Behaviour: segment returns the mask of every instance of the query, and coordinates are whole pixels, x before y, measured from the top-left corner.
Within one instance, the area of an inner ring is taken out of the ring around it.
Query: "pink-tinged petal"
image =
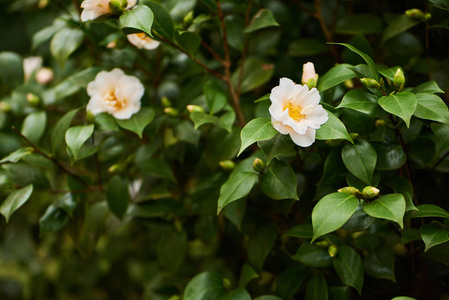
[[[303,147],[308,147],[313,144],[315,140],[315,136],[316,130],[311,128],[308,128],[305,134],[299,134],[295,132],[291,132],[289,133],[292,140],[296,145]]]

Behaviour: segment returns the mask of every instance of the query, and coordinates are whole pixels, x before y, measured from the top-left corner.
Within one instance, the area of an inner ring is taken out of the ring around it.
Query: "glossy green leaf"
[[[247,203],[245,198],[243,198],[232,202],[226,205],[223,209],[223,213],[228,220],[237,227],[238,230],[241,230],[242,222],[246,212],[246,207]]]
[[[409,218],[419,218],[426,217],[445,218],[449,218],[449,213],[444,209],[438,206],[430,204],[424,204],[416,206],[417,210],[412,212],[408,213],[406,217]]]
[[[449,112],[447,104],[439,97],[433,94],[427,93],[419,93],[415,95],[417,100],[417,104],[416,109],[413,114],[415,116],[419,118],[440,122],[444,123],[449,125]]]
[[[144,5],[137,5],[132,9],[126,12],[120,16],[120,24],[122,28],[127,34],[139,32],[144,32],[149,35],[153,37],[151,30],[153,25],[154,17],[152,10],[148,6]]]
[[[418,241],[422,240],[419,230],[420,229],[404,229],[401,234],[401,244],[404,245],[413,241]]]
[[[151,1],[142,1],[141,5],[142,4],[149,6],[152,11],[154,15],[154,22],[151,29],[157,34],[167,39],[172,40],[174,33],[174,23],[172,18],[170,14],[166,9],[166,8],[158,3]]]
[[[347,64],[339,64],[331,69],[322,76],[319,77],[318,82],[317,88],[321,93],[345,81],[356,77],[356,74],[349,68],[354,66]]]
[[[258,175],[254,172],[232,172],[228,180],[224,183],[220,190],[220,195],[218,201],[218,207],[217,214],[228,204],[234,201],[247,196],[256,182]]]
[[[189,31],[185,31],[183,32],[178,32],[180,33],[175,35],[178,45],[191,55],[195,55],[194,54],[198,49],[201,43],[201,37],[195,32]]]
[[[325,277],[322,273],[317,273],[311,277],[307,285],[305,295],[305,300],[327,300],[329,296],[328,293],[328,289]]]
[[[387,27],[383,33],[382,39],[382,43],[395,36],[411,28],[420,23],[420,22],[411,18],[405,14],[402,14],[391,22]]]
[[[258,145],[266,155],[267,163],[268,164],[275,158],[287,153],[294,148],[294,144],[291,139],[289,135],[285,135],[277,133],[274,137],[268,140],[258,141],[257,143]]]
[[[371,116],[375,116],[375,114],[381,109],[377,103],[378,97],[375,95],[364,89],[354,89],[345,94],[341,102],[336,108],[348,108]]]
[[[259,296],[261,297],[254,298],[254,300],[281,300],[283,299],[275,296],[269,295],[265,295],[263,296]]]
[[[297,182],[295,174],[291,167],[286,163],[282,161],[273,160],[270,164],[266,169],[260,180],[261,184],[262,191],[268,196],[273,199],[277,200],[286,199],[292,199],[299,200],[297,193]]]
[[[224,129],[229,132],[231,132],[236,119],[236,115],[233,109],[228,106],[228,108],[226,108],[226,112],[220,116],[217,124],[219,127]]]
[[[349,44],[343,43],[329,43],[331,44],[335,44],[343,46],[362,57],[362,58],[367,64],[373,73],[375,77],[374,79],[379,82],[380,81],[380,77],[376,66],[372,58],[366,54],[362,52],[353,46]]]
[[[66,78],[59,83],[52,89],[50,90],[51,92],[47,94],[44,94],[44,101],[47,103],[53,103],[58,100],[68,97],[75,94],[81,89],[86,88],[88,83],[94,80],[96,76],[102,69],[95,67],[91,67],[78,72]]]
[[[300,247],[296,253],[292,257],[293,259],[298,261],[308,266],[318,268],[324,268],[332,266],[332,257],[328,253],[327,248],[320,247],[315,244],[310,244],[306,242],[300,245]]]
[[[237,15],[229,15],[224,18],[226,30],[227,31],[228,39],[229,46],[236,49],[240,51],[243,51],[244,45],[244,39],[245,35],[244,35],[243,31],[245,27],[245,22],[243,18],[241,16]]]
[[[226,106],[227,102],[227,97],[225,93],[222,89],[222,88],[217,81],[208,81],[203,87],[203,92],[207,102],[210,114],[214,114],[218,112],[224,108]]]
[[[363,181],[368,185],[371,185],[372,177],[377,160],[377,155],[375,149],[371,145],[371,144],[364,140],[357,140],[355,144],[351,145],[345,145],[342,150],[342,159],[347,169],[355,176]]]
[[[170,166],[165,160],[157,158],[150,158],[138,164],[138,166],[141,170],[147,174],[157,177],[167,179],[176,182],[176,179]]]
[[[264,140],[268,140],[274,137],[277,132],[274,128],[272,124],[270,119],[256,118],[247,123],[241,132],[241,146],[238,154],[236,155],[238,156],[248,147],[254,143],[258,141]]]
[[[80,109],[75,109],[68,112],[58,121],[54,127],[51,137],[52,152],[55,153],[58,148],[63,144],[66,132],[70,126],[72,120],[74,116],[78,111]]]
[[[7,163],[15,163],[17,162],[24,157],[29,155],[33,153],[34,151],[34,149],[29,147],[25,148],[20,148],[10,154],[2,159],[1,161],[0,159],[0,164]]]
[[[242,268],[241,271],[239,285],[240,287],[244,287],[252,280],[260,277],[259,275],[253,268],[250,264],[247,264],[245,263]]]
[[[53,37],[50,44],[50,50],[53,57],[62,65],[64,64],[67,59],[82,43],[84,39],[84,34],[82,30],[77,28],[64,28],[57,32]]]
[[[21,133],[26,137],[32,142],[34,143],[38,142],[44,133],[46,128],[47,116],[46,111],[38,111],[30,114],[26,117],[24,121],[22,126]]]
[[[425,244],[425,252],[429,250],[430,248],[435,246],[449,241],[449,229],[445,228],[440,228],[436,226],[438,225],[432,224],[425,224],[420,227],[420,233],[423,240]]]
[[[273,75],[274,71],[274,65],[268,62],[257,57],[248,57],[244,63],[244,68],[243,75],[241,83],[241,93],[245,93],[253,90],[269,81]],[[236,86],[240,78],[240,72],[241,68],[240,67],[234,71],[231,78],[234,86]]]
[[[106,187],[106,198],[108,206],[112,213],[120,219],[124,216],[129,204],[130,198],[128,190],[129,189],[129,185],[128,181],[124,179],[119,176],[114,176],[108,183]]]
[[[352,143],[354,142],[348,133],[345,125],[341,122],[339,118],[329,111],[327,111],[329,119],[326,123],[322,124],[320,128],[316,132],[316,139],[321,140],[345,139]]]
[[[26,186],[9,194],[8,196],[1,205],[0,208],[0,213],[5,217],[6,221],[7,222],[8,222],[12,214],[23,205],[27,202],[31,195],[33,191],[33,186],[34,185],[30,184]]]
[[[322,198],[315,206],[312,212],[313,235],[312,242],[317,238],[323,235],[333,231],[341,227],[351,216],[355,211],[358,205],[358,200],[354,195],[343,193],[332,193]]]
[[[157,244],[157,253],[158,261],[164,269],[174,272],[178,270],[185,258],[187,250],[187,244],[188,240],[187,235],[185,231],[178,232],[173,229],[168,231],[164,232],[161,237]]]
[[[283,271],[279,276],[276,281],[276,295],[284,299],[289,299],[298,291],[306,277],[308,276],[307,271],[304,265],[300,264],[292,264]]]
[[[394,80],[394,76],[398,68],[399,69],[403,72],[401,73],[405,73],[402,67],[400,66],[396,66],[394,67],[393,67],[386,69],[379,70],[379,73],[383,75],[383,76],[391,81],[393,81]]]
[[[262,270],[264,263],[266,259],[273,247],[275,243],[277,234],[275,224],[270,223],[258,229],[255,233],[253,233],[250,237],[248,244],[248,251],[247,249],[248,260],[253,267],[258,271]]]
[[[434,137],[436,154],[440,154],[449,149],[449,126],[445,124],[432,123],[430,126],[432,130],[435,135]]]
[[[337,257],[334,259],[333,264],[336,271],[343,283],[350,286],[354,287],[361,294],[364,278],[364,271],[363,262],[359,254],[353,249],[347,246],[342,246],[339,250]]]
[[[21,56],[13,52],[5,52],[0,52],[0,80],[8,86],[13,87],[23,82],[24,78],[23,64],[23,60]]]
[[[395,282],[394,265],[394,252],[388,248],[384,247],[370,251],[364,258],[364,262],[365,268],[366,273],[375,278],[386,279]]]
[[[365,212],[369,215],[376,218],[381,218],[393,221],[399,224],[402,229],[403,225],[403,219],[405,212],[406,205],[405,200],[402,194],[388,194],[368,203],[365,203],[363,206]]]
[[[204,272],[195,276],[187,285],[183,295],[183,300],[203,300],[218,299],[227,293],[223,286],[223,277],[220,273],[216,272]]]
[[[417,99],[413,93],[409,92],[402,92],[388,96],[384,96],[379,99],[379,105],[386,111],[403,119],[408,128],[410,125],[410,121],[411,117],[414,113],[417,107]]]
[[[287,236],[300,238],[311,239],[313,235],[313,229],[311,224],[299,224],[301,225],[296,225],[287,230],[283,235],[283,236]]]
[[[250,33],[260,29],[266,28],[268,27],[279,26],[270,10],[266,9],[261,9],[253,16],[249,24],[244,31],[244,33]]]
[[[44,213],[39,220],[39,229],[40,237],[50,232],[55,232],[63,228],[67,223],[69,219],[69,216],[66,211],[54,205],[50,205]]]
[[[413,200],[414,192],[413,187],[409,180],[406,179],[402,177],[396,177],[391,180],[391,184],[395,193],[401,193],[404,197],[406,204],[406,211],[418,210],[415,206],[413,202]]]
[[[201,126],[208,123],[214,123],[218,122],[218,118],[217,117],[204,112],[198,112],[194,111],[190,113],[190,117],[194,124],[194,128],[195,130],[199,128]]]
[[[377,158],[376,169],[379,170],[393,170],[398,169],[404,165],[406,161],[406,155],[401,145],[393,143],[388,144],[374,144],[374,147],[377,154]]]
[[[353,15],[347,14],[337,20],[335,28],[335,32],[339,34],[351,35],[364,34],[369,34],[382,32],[383,28],[383,21],[379,16],[371,14],[355,14]]]
[[[65,134],[65,140],[68,148],[71,152],[75,161],[78,157],[80,150],[83,145],[92,135],[94,131],[94,125],[85,125],[83,126],[75,126],[68,129]]]
[[[143,131],[147,125],[151,123],[154,118],[155,114],[154,110],[152,108],[144,107],[139,110],[136,114],[132,115],[130,119],[121,120],[117,119],[117,124],[121,127],[127,130],[131,131],[135,133],[140,137],[138,138],[142,138]]]
[[[307,57],[324,53],[328,52],[328,47],[322,40],[314,38],[305,38],[296,40],[290,43],[288,50],[288,55],[295,57]]]
[[[250,295],[246,289],[242,288],[238,288],[234,290],[233,290],[227,295],[223,296],[219,299],[217,300],[226,300],[230,299],[241,300],[250,300],[252,299]]]
[[[425,93],[432,93],[430,94],[439,93],[444,93],[444,91],[440,88],[436,82],[432,80],[421,84],[415,87],[412,91],[414,94]]]
[[[45,27],[34,34],[32,38],[32,43],[31,48],[33,51],[39,46],[49,40],[59,31],[66,26],[66,22],[58,18],[53,21],[52,25]]]

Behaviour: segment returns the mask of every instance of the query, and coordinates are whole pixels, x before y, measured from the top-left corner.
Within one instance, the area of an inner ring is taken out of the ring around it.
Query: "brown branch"
[[[225,64],[225,63],[222,57],[216,52],[206,43],[205,44],[204,40],[201,40],[201,45],[217,60],[223,65]]]
[[[51,157],[43,152],[26,137],[18,130],[13,126],[12,129],[26,142],[34,149],[34,152],[40,155],[53,163],[62,171],[68,175],[69,175],[80,183],[87,187],[89,190],[93,190],[97,188],[88,183],[78,176],[67,169],[58,161],[55,158]]]
[[[78,0],[72,0],[73,5],[74,5],[77,12],[80,17],[81,14],[81,7]]]
[[[240,69],[239,78],[237,86],[236,91],[237,96],[240,97],[242,78],[243,80],[244,71],[245,59],[246,59],[248,44],[248,36],[249,35],[245,34],[241,61],[241,65]],[[245,27],[247,27],[250,21],[250,15],[253,3],[251,0],[248,4],[245,17]]]
[[[323,17],[321,9],[321,0],[315,0],[314,2],[316,13],[314,13],[314,17],[318,20],[321,28],[325,36],[325,38],[328,43],[333,42],[333,35],[331,31],[328,28]],[[332,54],[337,61],[339,63],[340,59],[337,51],[335,47],[335,45],[331,44],[330,47]]]

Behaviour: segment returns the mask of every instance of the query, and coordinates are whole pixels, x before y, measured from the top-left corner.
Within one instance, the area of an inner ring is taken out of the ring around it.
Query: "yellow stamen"
[[[305,118],[305,115],[301,114],[301,107],[299,106],[295,106],[290,102],[286,105],[285,105],[283,110],[286,111],[284,110],[288,109],[288,113],[291,118],[297,122],[301,121],[300,120]]]
[[[119,109],[123,108],[125,103],[117,98],[115,94],[115,90],[110,92],[104,96],[104,100],[106,101],[108,105],[114,107],[115,109]]]

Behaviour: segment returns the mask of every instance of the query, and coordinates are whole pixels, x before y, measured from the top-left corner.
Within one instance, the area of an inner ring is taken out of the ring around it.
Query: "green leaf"
[[[56,124],[51,135],[51,140],[52,152],[55,153],[58,148],[62,145],[66,132],[70,126],[72,120],[74,116],[79,110],[79,108],[77,108],[66,113]]]
[[[376,170],[393,170],[398,169],[404,165],[406,161],[406,155],[401,145],[393,143],[389,144],[373,144],[377,154],[377,159]]]
[[[348,170],[355,176],[363,181],[368,185],[371,185],[372,177],[377,160],[377,155],[375,149],[371,145],[371,144],[364,140],[357,140],[355,144],[351,145],[345,145],[343,148],[341,153],[343,162]]]
[[[232,202],[225,206],[223,210],[223,213],[228,220],[237,227],[238,230],[241,231],[242,222],[246,212],[246,200],[247,199],[243,198]]]
[[[420,233],[423,240],[425,244],[425,252],[429,250],[432,247],[446,242],[449,241],[449,229],[445,228],[439,228],[434,224],[430,223],[432,224],[425,224],[420,227]]]
[[[240,51],[243,51],[244,45],[244,35],[243,31],[245,27],[245,22],[243,18],[241,16],[237,15],[227,15],[224,19],[226,29],[227,33],[229,46],[236,49]]]
[[[262,191],[269,197],[276,200],[287,199],[292,199],[299,200],[297,193],[297,183],[296,176],[294,172],[290,166],[286,163],[282,161],[274,160],[267,168],[262,176],[260,180]]]
[[[38,142],[44,133],[46,127],[47,115],[45,111],[38,111],[29,114],[25,119],[22,126],[21,133],[26,137],[33,143]]]
[[[415,20],[404,14],[402,14],[391,22],[387,27],[383,33],[382,39],[381,43],[383,43],[389,39],[411,28],[420,23],[419,21]]]
[[[254,270],[252,266],[246,263],[242,266],[240,277],[239,286],[243,288],[252,280],[260,277],[256,271]]]
[[[121,127],[127,130],[131,131],[135,133],[140,137],[138,138],[142,138],[143,131],[148,124],[150,124],[153,119],[154,119],[155,113],[153,109],[148,107],[142,107],[136,114],[132,115],[130,119],[121,120],[117,119],[117,124]]]
[[[274,137],[277,132],[274,128],[272,124],[270,119],[260,118],[256,118],[247,123],[241,132],[241,146],[238,154],[236,155],[238,156],[248,147],[255,142],[263,140],[268,140]]]
[[[158,261],[162,266],[165,270],[166,269],[171,272],[174,272],[178,270],[184,260],[187,250],[187,241],[188,243],[187,235],[185,231],[178,232],[172,228],[171,230],[167,231],[162,234],[160,239],[157,244],[157,253]]]
[[[40,45],[44,43],[54,36],[56,33],[66,26],[66,22],[58,18],[53,21],[52,25],[45,27],[34,34],[32,38],[32,43],[31,50],[33,51]]]
[[[94,125],[86,125],[82,126],[75,126],[68,129],[65,135],[65,140],[68,148],[73,156],[74,160],[77,160],[80,150],[84,143],[90,138],[94,131]]]
[[[253,17],[250,22],[246,29],[245,28],[244,33],[250,33],[263,28],[271,27],[275,26],[279,26],[270,10],[266,9],[260,9]]]
[[[313,235],[312,242],[317,238],[341,227],[351,216],[357,208],[358,204],[358,200],[354,195],[343,193],[332,193],[322,198],[315,206],[312,212]]]
[[[59,64],[63,65],[67,59],[82,43],[84,39],[84,34],[82,30],[77,28],[64,28],[57,32],[53,37],[50,44],[50,50],[52,55],[59,63]]]
[[[318,273],[314,275],[313,275],[311,279],[309,281],[306,288],[305,296],[305,300],[327,300],[329,296],[328,293],[328,289],[325,277],[322,273]]]
[[[405,73],[402,67],[398,66],[397,66],[386,69],[380,70],[379,69],[379,73],[383,75],[383,76],[391,81],[395,80],[394,79],[394,76],[398,68],[399,69],[403,72],[401,73]]]
[[[154,19],[153,11],[147,6],[143,5],[137,5],[132,9],[126,12],[120,16],[120,24],[124,32],[128,34],[133,33],[140,32],[144,32],[150,36],[153,36],[151,31]]]
[[[251,91],[260,86],[264,84],[270,80],[274,72],[274,65],[256,57],[248,57],[244,63],[244,68],[243,75],[241,83],[241,93],[245,93]],[[236,86],[240,78],[240,74],[241,66],[235,70],[231,77],[233,85]]]
[[[225,129],[226,131],[231,132],[235,121],[236,117],[234,110],[232,108],[228,107],[226,110],[226,112],[219,117],[218,123],[217,125],[221,128]]]
[[[252,299],[250,295],[246,289],[242,288],[238,288],[232,291],[227,295],[222,296],[219,300],[226,300],[230,299],[235,300],[250,300]]]
[[[396,94],[381,97],[378,102],[381,107],[386,111],[403,119],[408,128],[410,125],[410,118],[414,113],[417,107],[417,99],[413,93],[409,92],[401,92]]]
[[[166,8],[158,3],[151,1],[142,1],[141,5],[142,4],[149,6],[152,11],[154,15],[154,21],[152,29],[158,35],[170,40],[173,40],[174,32],[174,23],[172,18],[170,14],[166,9]]]
[[[329,111],[326,110],[329,118],[327,122],[321,125],[321,126],[316,132],[316,139],[321,140],[345,139],[352,143],[354,142],[348,133],[345,125],[341,122],[339,118]]]
[[[176,178],[175,178],[171,168],[170,166],[165,160],[157,158],[150,158],[138,164],[138,166],[141,170],[147,174],[161,178],[167,179],[176,182]]]
[[[330,298],[333,300],[349,300],[350,298],[351,291],[349,286],[330,286],[328,287]]]
[[[432,217],[449,218],[449,214],[447,211],[440,207],[435,205],[429,204],[422,204],[424,205],[419,205],[416,207],[417,209],[416,211],[412,211],[408,213],[406,217],[409,218],[413,218]]]
[[[244,197],[248,195],[255,183],[257,179],[258,175],[254,172],[232,172],[228,180],[224,183],[220,190],[220,195],[218,201],[218,207],[217,214],[228,204],[234,201]]]
[[[203,92],[209,109],[210,114],[214,114],[218,112],[223,109],[226,105],[227,103],[227,97],[226,95],[217,81],[211,80],[206,83],[203,88]]]
[[[395,278],[394,269],[394,252],[387,248],[383,247],[369,252],[364,258],[364,262],[365,268],[366,273],[375,278],[385,279],[390,280],[396,282]]]
[[[218,118],[215,116],[202,112],[200,112],[194,111],[190,113],[190,117],[194,124],[194,128],[195,130],[199,128],[202,125],[209,123],[214,123],[218,122]]]
[[[50,205],[42,216],[39,220],[39,235],[42,236],[50,232],[55,232],[63,228],[67,223],[69,219],[68,213],[62,209],[54,205]]]
[[[314,38],[305,38],[301,39],[295,40],[290,43],[288,50],[288,55],[294,57],[307,57],[324,53],[328,52],[328,47],[323,40]]]
[[[8,195],[8,196],[1,205],[0,208],[0,212],[5,218],[7,223],[14,212],[27,202],[31,195],[33,191],[33,186],[34,185],[30,184],[26,186],[25,187],[15,191]]]
[[[406,202],[406,211],[414,210],[418,210],[415,206],[413,202],[413,198],[414,192],[413,187],[410,181],[402,177],[395,177],[391,182],[391,184],[395,193],[400,193],[403,195]]]
[[[124,216],[129,204],[130,198],[128,190],[129,185],[127,180],[124,179],[117,175],[109,181],[106,187],[106,198],[108,206],[112,213],[120,219]]]
[[[261,271],[264,263],[268,255],[272,249],[275,243],[276,239],[276,228],[274,224],[270,223],[258,229],[258,230],[250,236],[248,244],[248,261],[257,271]]]
[[[70,96],[76,93],[81,89],[86,88],[87,84],[95,79],[96,75],[100,72],[101,68],[93,67],[78,72],[68,77],[58,84],[52,89],[50,93],[44,95],[44,99],[46,103],[52,103],[56,101]]]
[[[380,80],[380,76],[378,72],[377,68],[374,62],[371,57],[364,53],[359,50],[353,46],[349,44],[343,43],[328,43],[331,44],[335,44],[343,46],[362,57],[362,58],[367,64],[373,73],[377,82],[381,81]]]
[[[268,165],[275,158],[287,153],[295,147],[289,135],[285,135],[278,133],[272,138],[268,140],[260,141],[257,142],[258,145],[266,155],[267,163]]]
[[[276,295],[284,299],[288,299],[292,298],[294,294],[298,291],[302,284],[302,283],[308,275],[307,270],[304,265],[300,264],[292,264],[284,270],[279,276],[276,280],[276,285],[275,283],[276,291]]]
[[[432,130],[435,135],[434,139],[436,146],[435,144],[436,151],[434,152],[438,155],[441,154],[448,149],[449,149],[449,126],[445,124],[432,123],[430,126]]]
[[[317,88],[321,93],[345,81],[356,77],[356,75],[350,68],[354,66],[347,64],[340,64],[330,69],[327,73],[319,77],[318,82]]]
[[[439,93],[444,93],[444,91],[440,89],[440,88],[436,82],[432,80],[421,84],[415,87],[412,91],[414,94],[425,93],[432,93],[430,94]]]
[[[337,20],[335,27],[335,32],[339,34],[351,35],[364,34],[369,34],[382,32],[383,28],[383,21],[379,16],[371,14],[357,14],[351,15],[347,14]]]
[[[196,52],[199,47],[201,43],[201,37],[195,32],[189,31],[185,31],[183,32],[178,32],[180,33],[175,35],[178,45],[191,55],[192,55]]]
[[[415,298],[404,296],[398,296],[400,297],[395,297],[390,300],[418,300]]]
[[[365,203],[363,206],[364,211],[369,215],[376,218],[381,218],[393,221],[399,224],[402,229],[403,227],[403,219],[405,212],[406,205],[405,200],[402,194],[388,194],[368,203]]]
[[[419,93],[415,95],[417,100],[417,104],[416,109],[413,114],[415,116],[419,118],[424,119],[440,122],[444,123],[449,125],[449,112],[448,107],[444,101],[439,97],[433,94],[425,93]]]
[[[344,284],[349,285],[355,288],[361,294],[364,278],[364,269],[362,260],[359,254],[353,249],[347,246],[342,246],[339,250],[337,257],[334,259],[333,264],[336,271],[340,278]]]
[[[297,252],[292,257],[292,259],[296,260],[308,266],[316,268],[324,268],[332,266],[332,257],[328,253],[327,248],[320,247],[315,244],[310,244],[304,241],[301,245]]]
[[[365,89],[354,89],[345,94],[341,102],[336,108],[348,108],[371,116],[375,116],[380,109],[380,108],[377,102],[378,98],[377,96],[371,93]]]
[[[298,238],[311,239],[313,235],[313,228],[311,224],[299,224],[301,225],[296,225],[287,230],[283,235],[284,236],[296,237]]]
[[[204,272],[195,276],[187,285],[183,295],[183,300],[201,300],[220,299],[218,298],[227,293],[223,286],[223,277],[220,273],[216,272]]]
[[[23,60],[21,56],[15,53],[11,52],[0,52],[0,78],[7,86],[14,87],[19,84],[23,82],[24,78],[23,64]]]
[[[275,296],[269,295],[263,295],[265,296],[261,296],[254,299],[255,300],[281,300],[283,299]]]
[[[0,159],[0,164],[7,163],[15,163],[17,162],[24,157],[33,153],[35,149],[31,148],[27,147],[28,148],[20,148],[10,154],[2,159],[1,161]]]

